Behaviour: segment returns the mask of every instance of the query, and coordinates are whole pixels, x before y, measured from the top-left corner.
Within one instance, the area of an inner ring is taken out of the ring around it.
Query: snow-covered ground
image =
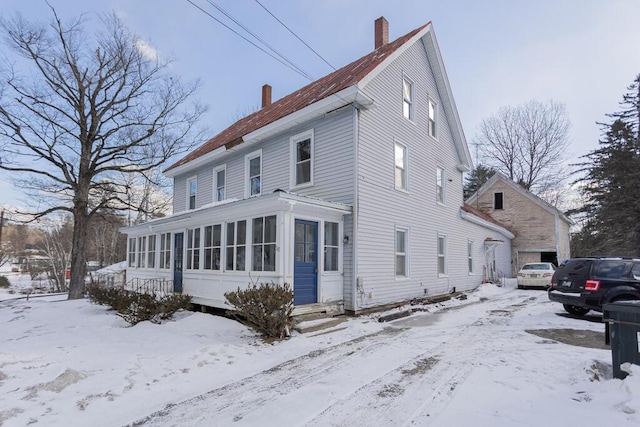
[[[154,426],[248,425],[273,426],[377,425],[492,426],[640,425],[640,368],[633,366],[631,375],[624,380],[611,379],[611,351],[574,346],[526,332],[530,330],[575,329],[575,334],[604,331],[604,324],[563,316],[561,306],[548,301],[545,292],[484,285],[465,299],[425,307],[428,311],[389,323],[379,323],[376,315],[350,319],[328,331],[294,335],[290,340],[266,345],[253,332],[231,320],[200,313],[179,313],[175,320],[159,325],[144,322],[131,328],[114,313],[85,301],[68,301],[60,297],[0,301],[0,425],[120,426],[136,423]]]

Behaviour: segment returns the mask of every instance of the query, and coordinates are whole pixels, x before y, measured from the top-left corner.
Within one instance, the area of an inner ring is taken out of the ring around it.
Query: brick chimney
[[[382,46],[388,44],[389,40],[388,29],[388,21],[383,17],[379,17],[381,18],[376,19],[374,24],[375,32],[375,36],[374,40],[375,44],[375,50]]]
[[[270,85],[266,84],[262,86],[262,106],[261,108],[268,106],[272,103],[272,88]]]

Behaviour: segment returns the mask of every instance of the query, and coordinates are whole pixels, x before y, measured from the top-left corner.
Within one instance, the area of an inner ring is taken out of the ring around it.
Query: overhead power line
[[[309,49],[335,71],[337,69],[323,57],[315,50],[301,38],[292,30],[278,18],[258,0],[254,1],[259,5],[277,21],[293,35]]]
[[[299,74],[305,78],[313,81],[314,79],[309,75],[298,67],[294,65],[289,64],[284,60],[261,47],[229,26],[195,3],[191,0],[186,1],[214,20],[244,40],[263,52],[290,69]]]

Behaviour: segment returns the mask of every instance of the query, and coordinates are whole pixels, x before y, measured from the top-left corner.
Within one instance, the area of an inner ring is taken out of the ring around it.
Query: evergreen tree
[[[496,170],[492,167],[479,164],[473,170],[469,172],[465,179],[464,188],[464,200],[468,199],[472,195],[485,183],[495,174]]]
[[[621,104],[624,110],[608,115],[614,120],[609,124],[603,124],[603,138],[600,142],[600,147],[584,156],[588,160],[580,165],[585,177],[577,181],[583,186],[584,205],[575,211],[582,226],[581,230],[574,236],[572,251],[575,256],[600,255],[607,256],[640,256],[640,184],[640,141],[637,133],[640,128],[640,74],[623,97]]]

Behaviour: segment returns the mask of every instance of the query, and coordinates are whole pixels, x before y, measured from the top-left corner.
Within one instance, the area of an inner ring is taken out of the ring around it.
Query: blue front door
[[[317,222],[313,222],[300,220],[295,220],[295,227],[294,271],[294,305],[298,305],[309,304],[318,302],[317,277],[317,248],[318,244],[317,233],[318,226]]]
[[[175,293],[182,293],[183,285],[183,260],[184,238],[184,233],[174,233],[174,274],[173,285]]]

